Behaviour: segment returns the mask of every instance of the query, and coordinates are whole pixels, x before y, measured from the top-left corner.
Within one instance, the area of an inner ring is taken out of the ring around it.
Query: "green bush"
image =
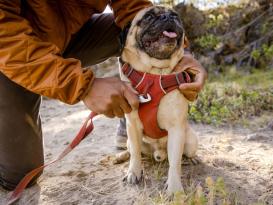
[[[273,111],[273,71],[271,71],[260,74],[255,73],[249,76],[241,77],[228,81],[226,78],[218,79],[218,80],[207,84],[199,96],[198,100],[194,103],[190,105],[189,114],[191,120],[204,123],[221,125],[222,124],[236,122],[246,119],[253,116],[258,116],[265,111]]]
[[[272,60],[273,58],[273,45],[267,46],[269,45],[263,44],[262,47],[264,55],[267,61],[268,60]]]
[[[261,56],[261,52],[257,49],[253,50],[251,53],[251,57],[255,60],[257,61],[260,57]]]
[[[209,35],[202,36],[196,39],[195,42],[201,47],[207,49],[215,49],[220,42],[220,38],[212,34],[207,34]]]
[[[209,29],[217,27],[221,25],[221,22],[222,24],[224,20],[224,16],[221,14],[217,15],[217,14],[215,15],[211,14],[207,17],[209,17],[209,20],[206,25],[206,28]]]
[[[271,26],[269,21],[267,21],[263,23],[261,28],[261,32],[262,34],[266,34],[269,30],[270,32]]]
[[[259,63],[259,67],[267,67],[270,61],[272,62],[273,58],[273,45],[270,45],[264,44],[259,48],[255,49],[251,52],[251,56],[255,61]]]

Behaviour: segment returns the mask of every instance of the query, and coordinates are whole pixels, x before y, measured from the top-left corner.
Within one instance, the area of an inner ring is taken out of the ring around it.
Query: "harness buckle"
[[[149,93],[148,93],[145,95],[142,94],[138,96],[139,101],[141,102],[139,103],[146,103],[150,101],[151,101],[151,97]]]

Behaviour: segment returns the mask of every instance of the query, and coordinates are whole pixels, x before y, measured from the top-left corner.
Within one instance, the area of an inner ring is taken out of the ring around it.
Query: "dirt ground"
[[[23,197],[17,204],[22,205],[98,205],[165,204],[159,201],[162,194],[167,172],[167,163],[157,163],[150,159],[144,158],[144,181],[138,186],[130,186],[122,182],[128,166],[128,162],[116,165],[113,164],[113,156],[118,152],[115,148],[114,141],[118,120],[99,117],[95,120],[95,131],[62,161],[46,169],[38,184],[24,192]],[[273,204],[273,123],[260,126],[255,126],[251,129],[237,128],[221,128],[205,125],[192,125],[200,139],[198,155],[200,161],[198,165],[184,165],[182,180],[185,190],[190,186],[203,185],[205,180],[209,176],[213,178],[222,177],[225,182],[228,192],[235,199],[234,204],[252,205],[259,201],[263,204]],[[45,160],[49,161],[53,159],[64,149],[74,136],[89,113],[82,104],[72,106],[68,106],[54,100],[44,100],[41,112],[43,119],[43,124],[45,151]],[[0,189],[0,204],[3,205],[9,193]]]

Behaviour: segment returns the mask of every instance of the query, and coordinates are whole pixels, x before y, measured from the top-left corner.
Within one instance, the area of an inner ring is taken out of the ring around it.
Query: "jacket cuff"
[[[79,98],[78,102],[79,101],[85,100],[84,99],[88,94],[92,86],[94,79],[95,78],[94,73],[92,73],[92,77],[90,81],[88,78],[89,82],[85,85],[87,86],[83,88],[85,89],[82,89],[83,92],[80,94],[78,100]]]

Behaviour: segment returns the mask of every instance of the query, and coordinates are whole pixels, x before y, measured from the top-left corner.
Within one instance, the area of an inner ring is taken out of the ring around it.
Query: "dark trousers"
[[[10,190],[14,189],[19,182],[28,172],[44,163],[43,146],[43,141],[40,116],[39,111],[41,100],[41,96],[30,92],[22,87],[14,83],[6,77],[0,71],[0,185],[6,189]],[[65,57],[72,57],[81,60],[84,66],[93,65],[103,61],[112,56],[118,56],[120,51],[119,37],[120,29],[114,23],[112,14],[102,14],[100,15],[94,15],[72,39],[63,55]]]

